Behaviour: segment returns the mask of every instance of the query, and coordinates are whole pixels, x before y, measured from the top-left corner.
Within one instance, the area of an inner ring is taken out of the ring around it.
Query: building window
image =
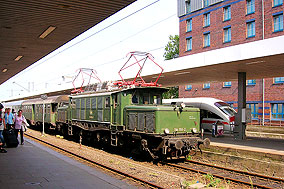
[[[209,89],[210,87],[210,83],[204,83],[203,85],[203,89]]]
[[[205,7],[209,6],[209,0],[203,0],[203,7]]]
[[[284,115],[283,106],[284,104],[271,104],[271,117],[274,119],[282,119],[284,118],[283,114]]]
[[[247,14],[251,14],[255,12],[255,0],[246,0]]]
[[[247,38],[254,37],[255,37],[255,21],[250,21],[248,22],[247,22],[246,26],[247,24]]]
[[[231,85],[231,81],[227,82],[223,82],[223,87],[231,87],[232,83]]]
[[[191,11],[191,0],[189,0],[185,2],[186,4],[186,13],[190,13]]]
[[[204,47],[209,47],[210,45],[210,33],[208,32],[206,33],[204,33]]]
[[[247,80],[247,85],[255,85],[256,84],[256,80],[254,79],[252,80]]]
[[[275,77],[274,79],[273,77],[274,84],[277,84],[284,83],[284,77]]]
[[[231,41],[231,27],[228,27],[224,28],[224,43],[232,42]]]
[[[230,20],[231,18],[231,7],[229,6],[225,7],[224,8],[224,13],[223,20],[226,21]]]
[[[273,18],[274,32],[284,31],[283,30],[283,12],[282,14],[278,14],[273,16]]]
[[[188,91],[192,89],[192,85],[186,85],[185,90]]]
[[[187,32],[193,31],[192,30],[192,19],[188,19],[190,20],[187,20]]]
[[[259,105],[255,103],[249,103],[245,106],[248,106],[246,107],[251,109],[251,115],[252,119],[257,119],[258,117],[258,112],[259,106],[258,108]]]
[[[206,13],[205,15],[204,13],[204,27],[206,27],[210,26],[210,13]]]
[[[275,6],[279,6],[283,4],[283,0],[273,0],[273,4],[274,8]]]
[[[186,37],[186,45],[187,43],[186,49],[187,51],[191,51],[192,49],[192,37],[188,37],[187,39]]]

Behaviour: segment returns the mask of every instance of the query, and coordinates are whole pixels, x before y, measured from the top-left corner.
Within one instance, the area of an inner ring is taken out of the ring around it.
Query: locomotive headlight
[[[192,131],[193,133],[197,133],[198,132],[196,128],[193,128]]]
[[[170,132],[170,131],[167,127],[165,130],[164,128],[164,133],[167,134],[171,133]]]

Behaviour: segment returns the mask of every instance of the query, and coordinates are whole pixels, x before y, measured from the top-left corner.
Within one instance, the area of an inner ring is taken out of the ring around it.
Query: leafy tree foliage
[[[174,36],[170,35],[169,37],[169,41],[165,47],[165,49],[164,56],[165,60],[169,60],[175,58],[177,58],[179,55],[179,36],[177,35]],[[178,98],[179,96],[179,87],[177,86],[173,87],[170,87],[168,92],[167,92],[163,94],[163,98],[167,99],[172,98]]]
[[[179,36],[177,35],[174,36],[170,35],[169,37],[169,41],[165,47],[164,57],[166,61],[167,60],[168,60],[178,57],[179,53]]]
[[[179,96],[179,87],[177,86],[173,87],[169,87],[169,91],[164,93],[163,94],[163,98],[165,99],[178,98]]]

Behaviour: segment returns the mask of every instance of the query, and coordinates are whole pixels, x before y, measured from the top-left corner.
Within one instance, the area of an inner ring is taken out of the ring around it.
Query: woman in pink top
[[[19,110],[17,115],[15,117],[15,134],[18,139],[18,134],[20,131],[21,141],[21,145],[25,144],[24,143],[23,134],[22,123],[25,122],[26,122],[26,120],[24,116],[22,114],[22,110]]]

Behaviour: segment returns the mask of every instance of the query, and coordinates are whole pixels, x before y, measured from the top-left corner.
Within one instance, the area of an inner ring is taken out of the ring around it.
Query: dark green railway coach
[[[25,100],[22,104],[23,113],[27,120],[33,125],[37,124],[41,124],[43,120],[43,103],[44,105],[45,110],[44,108],[45,113],[44,117],[44,121],[48,127],[49,126],[51,128],[55,128],[57,119],[57,110],[59,106],[62,106],[62,104],[68,104],[69,98],[67,95],[62,95],[60,96],[55,96],[49,97],[45,100],[43,100],[39,98],[35,99]]]

